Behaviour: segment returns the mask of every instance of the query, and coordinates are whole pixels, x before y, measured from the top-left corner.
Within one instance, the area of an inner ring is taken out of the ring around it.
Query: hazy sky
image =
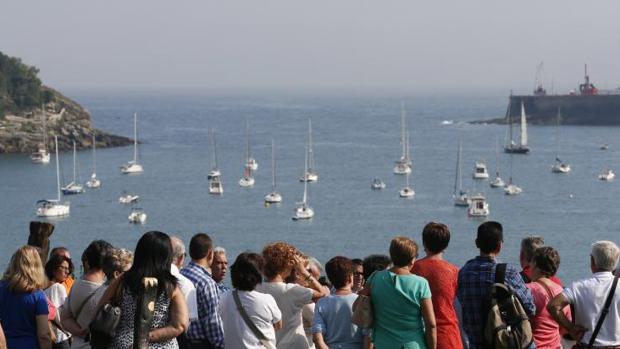
[[[487,1],[351,0],[182,0],[174,1],[146,0],[64,1],[2,0],[0,7],[0,51],[40,68],[44,83],[57,88],[182,88],[289,87],[367,88],[400,87],[420,89],[427,85],[436,88],[499,87],[524,92],[532,90],[537,64],[543,60],[545,64],[545,79],[549,91],[552,77],[556,90],[563,91],[576,86],[583,76],[583,64],[588,62],[591,77],[600,88],[620,87],[620,1],[552,0]]]

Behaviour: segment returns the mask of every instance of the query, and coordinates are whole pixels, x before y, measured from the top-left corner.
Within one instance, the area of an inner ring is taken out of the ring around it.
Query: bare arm
[[[187,330],[189,323],[189,315],[186,302],[184,296],[178,287],[176,287],[172,294],[169,312],[170,312],[168,324],[164,327],[158,328],[150,331],[148,340],[151,342],[159,342],[175,338]]]
[[[3,330],[0,324],[0,349],[7,349],[6,340]]]
[[[303,259],[299,256],[295,256],[295,266],[297,274],[305,281],[306,287],[312,289],[312,300],[316,302],[317,300],[330,294],[329,289],[320,284],[305,268]]]
[[[563,311],[564,307],[569,306],[569,301],[563,293],[561,293],[556,296],[548,303],[547,308],[548,311],[552,317],[559,325],[570,333],[577,342],[579,342],[583,336],[586,331],[584,327],[576,325],[567,319]]]
[[[50,349],[52,348],[50,328],[49,326],[47,313],[42,315],[36,315],[37,338],[39,343],[39,347],[42,349]]]
[[[313,333],[313,341],[315,345],[316,349],[329,349],[329,348],[324,341],[324,339],[322,333]]]
[[[436,321],[431,298],[427,298],[422,300],[422,305],[421,309],[425,327],[425,334],[427,347],[430,349],[436,349],[437,342]]]

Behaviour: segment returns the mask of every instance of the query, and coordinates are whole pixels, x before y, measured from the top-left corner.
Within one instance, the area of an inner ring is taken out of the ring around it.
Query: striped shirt
[[[181,270],[181,274],[186,277],[193,283],[196,288],[196,292],[198,309],[198,319],[191,320],[187,335],[190,340],[208,340],[215,348],[224,348],[224,338],[222,321],[217,312],[219,301],[219,296],[217,284],[212,278],[210,273],[203,267],[191,261],[187,266]]]

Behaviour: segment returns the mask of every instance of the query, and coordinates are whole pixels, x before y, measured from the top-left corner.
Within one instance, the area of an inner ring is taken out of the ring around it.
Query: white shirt
[[[189,318],[191,320],[198,318],[198,311],[197,302],[196,289],[193,283],[186,277],[180,273],[178,268],[175,264],[171,264],[171,274],[177,278],[179,287],[184,296],[185,296],[188,308]]]
[[[588,329],[581,341],[586,344],[589,343],[590,338],[602,311],[606,299],[610,290],[614,275],[610,272],[597,272],[590,278],[574,282],[570,287],[565,289],[563,293],[570,303],[575,305],[575,323]],[[618,285],[608,313],[596,338],[593,346],[611,346],[620,345],[620,285]]]
[[[60,317],[61,307],[64,303],[67,297],[67,293],[65,288],[62,284],[58,283],[53,283],[51,286],[44,290],[45,294],[51,302],[57,309],[56,318],[55,317],[56,324],[61,324]],[[69,336],[59,329],[55,329],[56,343],[58,343],[69,339]]]
[[[267,282],[257,286],[256,290],[265,293],[272,295],[282,313],[283,328],[276,332],[277,344],[277,348],[288,349],[292,348],[299,349],[308,349],[309,345],[303,328],[302,321],[301,311],[304,305],[309,304],[312,300],[312,290],[296,284],[289,284],[282,282]]]
[[[227,349],[242,349],[246,348],[261,349],[265,348],[247,325],[238,310],[231,290],[227,292],[223,295],[218,307],[218,312],[222,319],[224,334],[224,341]],[[282,319],[282,315],[277,305],[275,300],[271,295],[253,291],[238,291],[239,298],[244,309],[252,321],[256,326],[267,338],[272,348],[276,348],[276,335],[273,325]]]

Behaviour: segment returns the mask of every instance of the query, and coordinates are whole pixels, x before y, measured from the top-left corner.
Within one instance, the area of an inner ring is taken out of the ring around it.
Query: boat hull
[[[514,95],[510,97],[511,106],[509,114],[513,116],[513,120],[518,121],[521,112],[520,107],[522,101],[527,112],[527,121],[531,124],[541,124],[552,125],[557,122],[558,107],[561,109],[563,125],[620,125],[620,95],[618,90],[614,90],[613,93],[609,93],[601,92],[597,95]]]
[[[270,203],[279,203],[282,201],[282,197],[279,193],[275,192],[274,192],[267,194],[264,199],[265,202]]]
[[[45,205],[38,208],[36,213],[38,217],[62,217],[70,215],[70,206],[67,204],[51,204],[49,205]]]
[[[507,146],[504,148],[504,152],[506,153],[515,154],[527,154],[530,152],[530,148],[526,146],[523,146],[519,145],[517,146]]]

